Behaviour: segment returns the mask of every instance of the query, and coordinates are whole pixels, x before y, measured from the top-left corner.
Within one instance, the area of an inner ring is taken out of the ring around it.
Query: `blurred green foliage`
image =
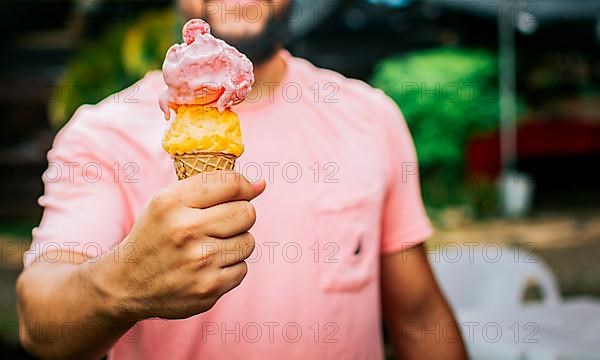
[[[178,31],[177,17],[173,11],[169,10],[146,12],[133,23],[122,23],[111,26],[109,31],[96,41],[90,42],[71,60],[55,89],[56,96],[52,98],[49,104],[49,112],[51,122],[55,128],[60,128],[65,124],[79,106],[83,104],[94,104],[140,79],[145,73],[151,70],[160,69],[167,49],[179,38]]]
[[[15,221],[5,221],[0,223],[0,236],[7,236],[21,240],[25,241],[29,241],[31,238],[31,234],[32,230],[36,225],[36,223],[23,222]]]
[[[495,55],[486,51],[457,48],[437,48],[409,53],[408,55],[388,58],[377,65],[372,80],[373,85],[382,89],[398,104],[402,111],[413,136],[420,163],[424,197],[427,204],[433,206],[454,204],[469,201],[465,194],[465,147],[470,137],[477,133],[491,131],[497,129],[499,120],[499,100],[497,80],[498,67]]]

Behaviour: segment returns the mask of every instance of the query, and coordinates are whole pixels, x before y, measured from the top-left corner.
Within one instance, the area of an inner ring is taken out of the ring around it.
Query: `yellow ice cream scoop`
[[[244,149],[242,141],[239,117],[228,108],[221,112],[215,107],[196,105],[180,105],[177,110],[177,115],[163,138],[163,148],[173,156],[202,152],[221,153],[239,157]]]

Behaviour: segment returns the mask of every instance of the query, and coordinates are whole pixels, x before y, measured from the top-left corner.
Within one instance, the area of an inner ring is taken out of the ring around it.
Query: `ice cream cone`
[[[163,148],[172,156],[177,177],[181,180],[199,173],[211,172],[217,170],[233,170],[236,160],[244,151],[239,118],[231,107],[242,102],[250,91],[254,82],[253,67],[249,59],[229,44],[211,35],[209,25],[201,19],[191,19],[184,26],[181,33],[185,43],[172,45],[167,52],[162,70],[166,86],[159,97],[159,104],[167,120],[172,120],[162,142]],[[176,114],[175,119],[171,119],[172,111]]]
[[[229,154],[217,152],[197,152],[173,156],[174,166],[178,179],[181,180],[202,172],[210,172],[218,170],[232,170],[235,164],[236,156]]]

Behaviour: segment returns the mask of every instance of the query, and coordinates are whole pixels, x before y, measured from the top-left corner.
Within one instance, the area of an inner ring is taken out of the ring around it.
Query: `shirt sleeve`
[[[70,251],[83,254],[91,258],[97,258],[108,251],[113,245],[121,241],[126,234],[125,208],[123,191],[111,168],[112,163],[94,141],[98,137],[93,135],[92,129],[86,129],[85,124],[74,118],[70,121],[79,123],[67,125],[57,136],[52,148],[48,154],[48,167],[42,176],[45,189],[44,195],[38,201],[44,210],[40,225],[32,231],[33,240],[30,249],[24,254],[24,263],[26,267],[46,256],[46,261],[57,261],[61,251]]]
[[[382,218],[382,231],[380,253],[384,255],[400,251],[423,242],[432,235],[433,231],[431,224],[425,211],[421,195],[418,171],[418,163],[412,138],[403,116],[394,102],[386,96],[382,108],[382,114],[384,126],[389,164],[388,180]]]

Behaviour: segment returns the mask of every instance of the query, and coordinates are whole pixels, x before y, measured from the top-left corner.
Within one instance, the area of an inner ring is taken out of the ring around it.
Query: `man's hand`
[[[44,260],[58,258],[48,253],[22,272],[17,284],[21,342],[27,349],[42,358],[100,358],[130,328],[138,321],[150,317],[183,318],[207,311],[225,293],[240,284],[246,274],[247,267],[244,261],[254,250],[254,239],[248,231],[255,222],[255,210],[249,202],[265,189],[264,181],[253,184],[235,172],[216,172],[197,175],[176,183],[157,194],[141,214],[127,237],[115,248],[96,261],[87,261],[83,255],[61,251],[58,262]],[[69,331],[70,336],[48,338],[34,329],[49,323],[68,324],[75,331]]]
[[[255,222],[256,213],[249,201],[260,194],[264,188],[264,183],[252,184],[236,173],[215,172],[192,177],[178,182],[155,196],[142,214],[125,240],[119,245],[121,254],[130,253],[126,260],[117,261],[108,273],[103,285],[117,308],[122,309],[124,315],[131,316],[136,320],[152,317],[171,318],[184,318],[209,310],[224,293],[240,284],[247,271],[247,266],[244,260],[250,256],[255,247],[254,238],[248,231]],[[103,261],[115,261],[109,255]]]

